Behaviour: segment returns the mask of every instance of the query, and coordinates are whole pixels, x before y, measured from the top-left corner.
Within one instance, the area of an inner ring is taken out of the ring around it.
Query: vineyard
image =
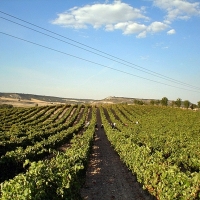
[[[0,109],[0,178],[1,184],[0,197],[2,200],[17,199],[33,199],[37,200],[42,199],[81,199],[80,193],[80,189],[83,185],[85,173],[87,168],[96,129],[96,123],[100,120],[103,124],[104,129],[108,139],[114,149],[119,155],[121,160],[137,178],[137,181],[143,185],[143,189],[148,191],[152,195],[161,200],[172,199],[182,200],[195,199],[200,199],[200,116],[200,112],[157,106],[146,106],[119,104],[92,106],[88,104],[82,104],[78,105],[56,105],[26,108],[8,108]],[[117,123],[115,127],[110,126],[113,123]],[[97,112],[101,119],[97,120]]]

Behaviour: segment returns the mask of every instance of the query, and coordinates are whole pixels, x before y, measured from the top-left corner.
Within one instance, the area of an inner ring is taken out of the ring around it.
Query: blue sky
[[[72,98],[83,98],[102,99],[108,96],[161,99],[165,97],[173,101],[179,98],[197,103],[200,99],[200,2],[193,0],[172,0],[100,1],[80,0],[82,1],[29,0],[10,1],[0,0],[0,7],[0,88],[0,92],[14,92],[47,95]],[[21,19],[38,26],[37,27],[19,20]],[[36,32],[37,31],[50,35],[49,36]],[[37,30],[35,31],[24,27],[24,26]],[[51,31],[47,33],[44,29]],[[61,35],[56,35],[51,32]],[[30,42],[21,41],[25,40]]]

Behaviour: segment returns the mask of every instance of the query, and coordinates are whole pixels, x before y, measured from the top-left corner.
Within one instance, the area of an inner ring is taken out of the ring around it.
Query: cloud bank
[[[195,15],[200,15],[200,7],[198,2],[194,3],[190,3],[189,1],[181,0],[152,0],[153,6],[163,10],[167,14],[163,17],[163,21],[154,21],[149,17],[145,15],[146,7],[135,8],[118,0],[116,0],[112,3],[104,3],[102,4],[98,3],[91,5],[86,5],[82,7],[76,7],[72,8],[65,12],[58,14],[58,17],[51,23],[58,25],[68,28],[81,29],[86,29],[92,27],[95,29],[103,28],[106,31],[110,31],[121,30],[124,35],[136,34],[137,38],[144,38],[148,34],[154,34],[163,31],[170,28],[170,24],[177,19],[188,19]],[[167,34],[174,34],[175,30],[173,29],[169,31],[168,30]]]
[[[196,15],[200,15],[200,3],[198,2],[191,3],[191,2],[184,0],[154,0],[153,2],[154,6],[155,6],[165,11],[167,14],[165,17],[165,22],[170,23],[175,20],[177,19],[186,20]]]

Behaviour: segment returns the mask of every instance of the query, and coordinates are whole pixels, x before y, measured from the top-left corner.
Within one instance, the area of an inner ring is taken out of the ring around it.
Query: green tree
[[[174,107],[175,103],[175,101],[172,101],[171,104],[172,107]]]
[[[200,101],[198,101],[197,104],[200,109]]]
[[[190,105],[190,102],[187,100],[186,99],[183,103],[185,108],[187,108],[188,109]]]
[[[198,107],[196,104],[191,104],[190,107],[192,109],[194,109]]]
[[[168,98],[167,97],[163,97],[161,101],[162,106],[167,106],[168,104]]]
[[[150,100],[150,104],[153,105],[155,104],[155,100]]]
[[[134,99],[134,103],[140,105],[144,105],[144,102],[140,100]]]
[[[175,104],[177,107],[181,107],[182,101],[179,97],[175,102]]]
[[[155,104],[158,105],[160,104],[160,100],[155,100]]]

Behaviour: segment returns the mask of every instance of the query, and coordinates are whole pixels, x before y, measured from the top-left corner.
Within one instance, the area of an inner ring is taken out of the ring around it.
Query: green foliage
[[[143,107],[131,106],[118,107],[112,106],[112,110],[116,111],[118,120],[117,120],[110,110],[109,105],[106,109],[112,122],[117,121],[117,129],[111,129],[103,110],[101,108],[101,114],[107,136],[113,146],[120,156],[123,161],[132,172],[137,175],[137,180],[143,184],[144,189],[146,189],[158,199],[165,200],[165,199],[182,200],[188,199],[192,200],[196,199],[200,199],[200,176],[199,172],[200,166],[200,153],[199,149],[200,135],[200,121],[198,120],[200,116],[200,112],[192,112],[188,110],[175,109],[167,107],[161,107],[147,106]],[[139,124],[133,123],[136,118],[139,122]],[[119,109],[124,113],[120,114]]]
[[[174,107],[175,103],[175,101],[172,101],[171,104],[172,107]]]
[[[87,118],[89,106],[59,106],[37,107],[26,109],[16,108],[0,110],[0,150],[1,156],[0,161],[1,175],[6,175],[5,170],[10,167],[24,167],[27,169],[26,173],[19,174],[12,179],[1,183],[0,199],[4,200],[17,199],[79,199],[79,193],[81,182],[81,177],[87,165],[95,129],[96,117],[96,110],[92,107],[92,119],[87,129],[81,135],[76,135],[83,127]],[[158,199],[163,200],[183,200],[187,199],[194,200],[200,199],[200,151],[199,147],[200,141],[200,112],[193,112],[189,110],[175,109],[170,107],[129,105],[123,104],[119,105],[104,105],[100,110],[103,124],[108,138],[122,160],[133,173],[137,175],[137,179],[143,186],[147,190]],[[68,141],[69,134],[71,135],[70,146],[65,153],[54,151],[57,147]],[[44,160],[44,155],[48,154],[53,152],[53,158]],[[116,122],[116,129],[111,129],[110,122]],[[104,112],[106,110],[109,116],[109,121]],[[39,159],[43,159],[42,161],[34,162]],[[13,172],[8,170],[9,173]]]
[[[190,102],[187,100],[186,99],[183,103],[184,107],[188,109],[190,105]]]
[[[11,141],[5,141],[4,143],[0,143],[4,148],[2,148],[3,150],[16,147],[14,151],[7,151],[5,155],[1,156],[0,161],[1,173],[3,173],[0,179],[5,176],[5,175],[9,169],[6,168],[7,163],[8,163],[17,169],[16,172],[22,169],[23,163],[26,159],[30,159],[32,161],[37,161],[45,156],[47,156],[52,150],[65,143],[76,133],[80,131],[84,125],[88,110],[88,107],[85,108],[82,117],[78,123],[72,127],[69,127],[74,123],[77,118],[79,113],[82,106],[80,105],[76,110],[71,117],[69,121],[62,125],[61,124],[55,129],[50,130],[46,128],[44,131],[33,129],[27,133],[31,134],[26,137],[22,137],[18,138],[12,136]],[[18,133],[18,129],[14,124],[12,128],[12,134],[14,133],[14,129]],[[18,148],[17,145],[21,145]]]
[[[7,109],[12,108],[13,108],[13,105],[9,104],[0,104],[0,109],[3,108],[9,108]]]
[[[200,109],[200,101],[198,101],[197,104]]]
[[[182,101],[179,97],[175,102],[175,104],[177,107],[181,107]]]
[[[155,104],[158,105],[159,105],[161,101],[159,100],[155,100]]]
[[[161,101],[161,105],[163,106],[167,106],[168,104],[168,98],[167,97],[163,97]]]
[[[150,100],[150,104],[153,105],[155,104],[155,100]]]
[[[35,162],[31,162],[27,160],[24,161],[24,166],[31,164],[28,170],[25,174],[18,174],[15,178],[5,182],[1,184],[1,200],[22,199],[32,199],[36,200],[45,199],[79,199],[79,192],[81,184],[80,178],[84,169],[85,169],[89,157],[89,153],[91,146],[95,129],[96,117],[96,111],[93,107],[92,112],[92,118],[89,125],[87,130],[83,134],[79,135],[75,135],[71,141],[71,147],[67,149],[66,153],[56,153],[52,159],[47,159],[43,161]],[[85,115],[82,116],[80,121],[85,121]]]
[[[144,105],[144,102],[141,100],[134,99],[134,104],[140,105]]]
[[[192,109],[194,109],[198,107],[196,104],[191,104],[190,107]]]

